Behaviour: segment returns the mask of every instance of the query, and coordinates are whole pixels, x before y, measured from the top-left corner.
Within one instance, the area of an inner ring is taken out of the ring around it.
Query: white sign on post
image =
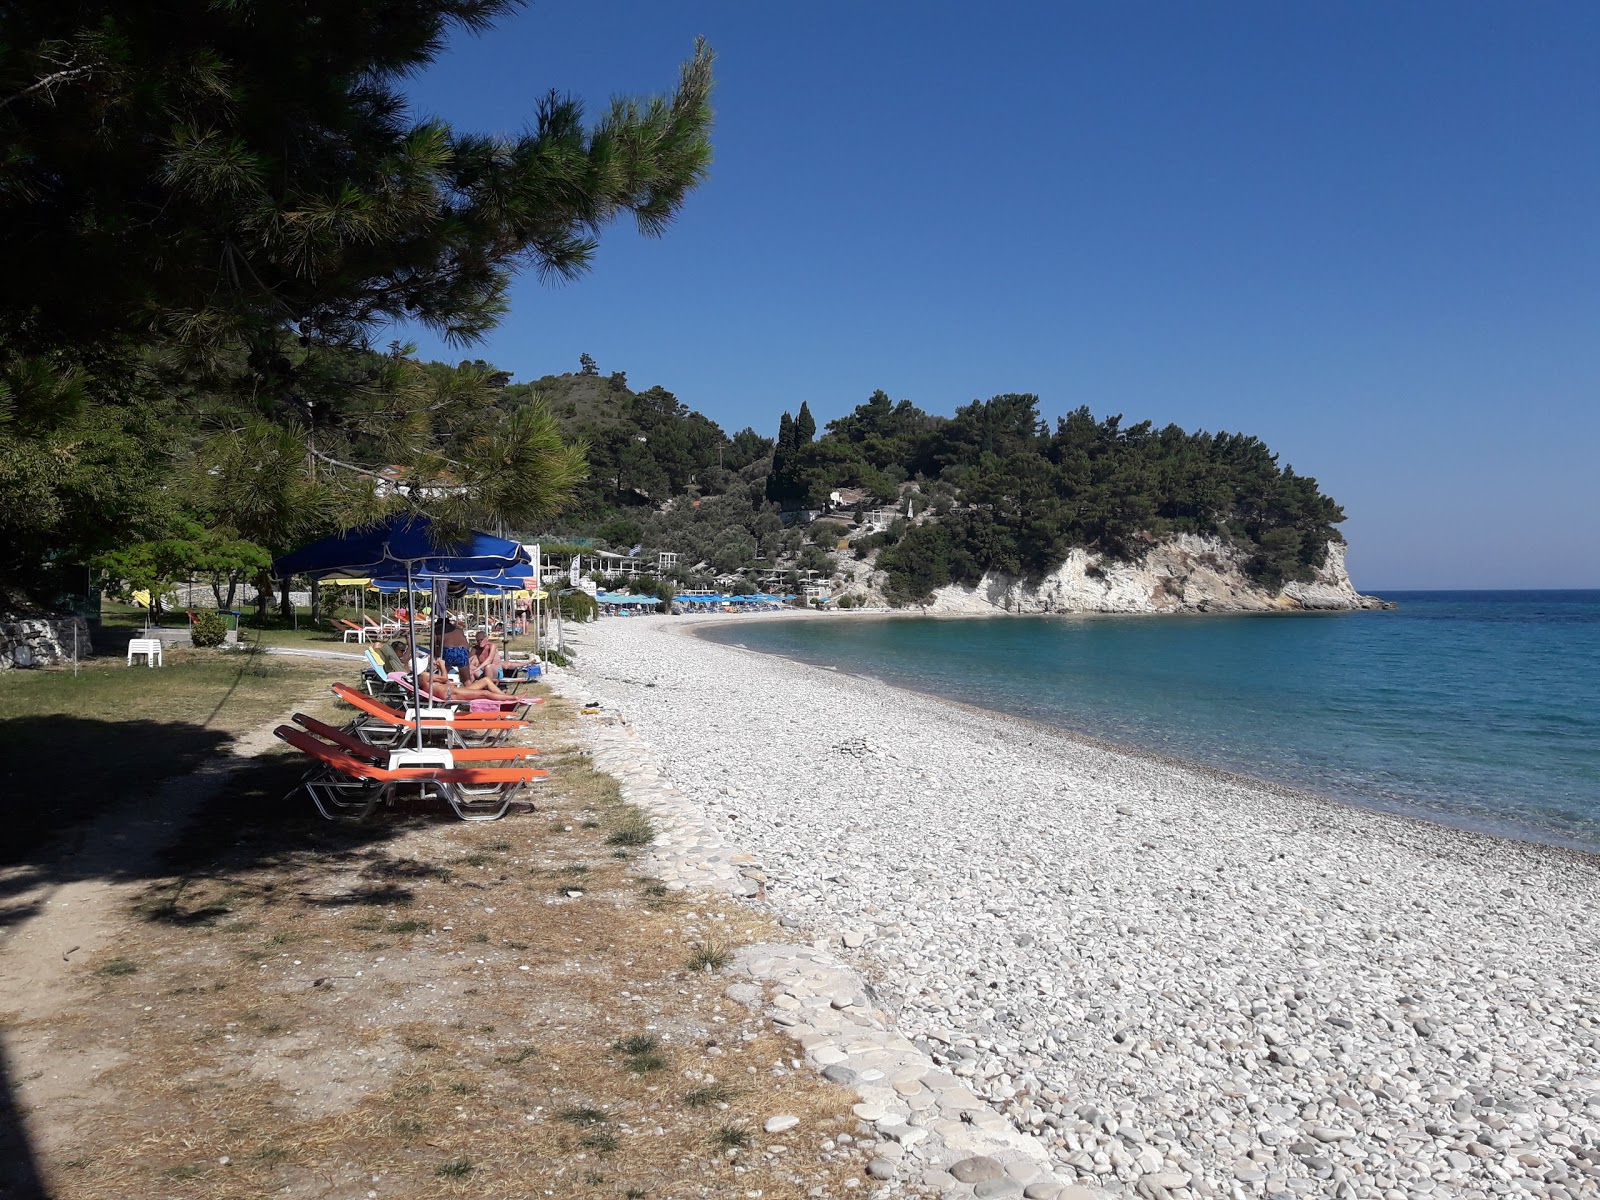
[[[581,571],[580,567],[581,561],[581,557],[575,555],[571,562],[569,572],[569,578],[570,586],[574,587],[578,587],[580,583]]]

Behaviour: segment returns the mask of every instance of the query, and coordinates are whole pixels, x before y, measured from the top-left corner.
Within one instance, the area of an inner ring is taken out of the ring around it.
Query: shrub
[[[594,620],[598,614],[598,603],[585,592],[575,591],[560,596],[558,601],[560,614],[563,619],[584,622]]]
[[[213,647],[223,644],[226,639],[227,627],[226,622],[219,612],[211,610],[200,610],[196,614],[191,633],[193,645],[197,647]]]

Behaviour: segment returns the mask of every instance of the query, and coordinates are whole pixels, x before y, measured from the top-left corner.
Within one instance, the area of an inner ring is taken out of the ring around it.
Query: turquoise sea
[[[1600,591],[1383,592],[1401,606],[1397,611],[1276,615],[995,617],[967,619],[843,617],[718,625],[707,636],[1020,715],[1118,743],[1328,794],[1354,803],[1537,841],[1600,851]]]

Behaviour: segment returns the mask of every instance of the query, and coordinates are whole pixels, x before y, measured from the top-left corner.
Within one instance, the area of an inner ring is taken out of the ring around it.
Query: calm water
[[[1138,747],[1328,793],[1363,804],[1538,840],[1600,850],[1600,591],[1384,593],[1402,606],[1399,611],[1317,615],[1157,617],[1055,617],[948,620],[903,618],[731,623],[710,632],[718,640],[826,665],[1038,719]]]

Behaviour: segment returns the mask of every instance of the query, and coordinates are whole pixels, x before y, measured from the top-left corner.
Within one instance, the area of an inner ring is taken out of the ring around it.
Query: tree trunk
[[[313,623],[319,622],[321,615],[321,593],[320,586],[315,580],[310,583],[310,616]]]
[[[221,587],[221,581],[219,577],[214,575],[211,579],[210,583],[217,609],[220,611],[225,608]],[[231,588],[230,591],[230,596],[226,607],[231,607]]]
[[[268,617],[272,591],[270,575],[267,571],[262,571],[255,577],[257,618],[263,622]]]
[[[280,603],[280,615],[287,620],[291,620],[294,616],[294,609],[292,597],[292,585],[290,579],[286,578],[281,582]]]
[[[225,605],[221,606],[231,612],[236,599],[237,588],[240,582],[238,575],[234,574],[230,574],[228,582],[228,587]]]

